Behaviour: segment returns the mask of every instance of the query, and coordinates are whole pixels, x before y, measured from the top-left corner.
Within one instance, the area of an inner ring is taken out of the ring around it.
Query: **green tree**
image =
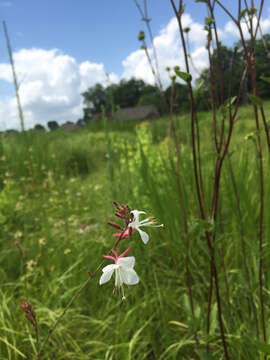
[[[143,80],[139,80],[133,78],[127,81],[125,80],[121,80],[119,84],[114,88],[114,101],[116,105],[122,108],[131,107],[136,106],[140,97],[143,92],[143,90],[146,86],[145,82]]]
[[[242,52],[238,50],[236,51],[223,45],[220,45],[220,56],[216,48],[214,51],[212,57],[212,75],[210,68],[204,69],[196,82],[197,89],[196,98],[197,108],[201,110],[207,110],[211,103],[212,96],[213,97],[217,106],[219,106],[222,102],[222,96],[224,101],[229,98],[237,95],[244,67],[243,66],[243,56]],[[222,73],[222,84],[220,80],[220,73]]]
[[[98,83],[92,87],[88,88],[88,90],[82,93],[83,99],[83,104],[86,106],[83,108],[84,114],[84,120],[88,121],[92,116],[94,114],[101,113],[102,109],[103,108],[101,107],[106,105],[107,93],[106,89],[100,84]]]
[[[259,94],[261,98],[270,98],[270,87],[269,83],[266,82],[261,79],[262,76],[270,78],[270,34],[266,34],[263,38],[256,41],[255,50],[256,72],[256,79],[258,84],[258,88]],[[250,83],[250,78],[249,81],[249,88],[251,88]]]
[[[111,113],[118,107],[122,108],[131,107],[148,104],[155,104],[160,112],[164,112],[161,95],[156,87],[146,84],[143,80],[133,79],[127,80],[121,80],[119,84],[112,84],[105,88],[101,84],[97,84],[86,91],[82,93],[84,106],[84,120],[87,121],[95,114],[101,113],[103,106],[106,113]]]

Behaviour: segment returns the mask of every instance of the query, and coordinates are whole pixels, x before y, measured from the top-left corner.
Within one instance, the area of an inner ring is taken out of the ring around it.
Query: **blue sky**
[[[13,50],[16,69],[20,84],[20,91],[27,128],[33,126],[37,123],[45,124],[50,120],[54,119],[60,122],[77,120],[82,114],[81,92],[98,82],[106,86],[106,73],[110,73],[110,80],[116,82],[123,78],[127,79],[133,76],[143,79],[148,82],[153,83],[147,62],[137,39],[138,31],[145,28],[133,0],[48,0],[44,1],[30,0],[0,0],[0,9],[1,19],[6,21]],[[166,65],[182,65],[181,46],[179,42],[176,23],[169,0],[148,0],[148,11],[161,65],[161,76],[166,88],[168,80],[165,70]],[[18,123],[14,93],[3,29],[1,27],[0,36],[0,130],[11,127],[16,128]],[[188,0],[185,12],[185,25],[191,27],[191,48],[196,66],[199,70],[208,65],[204,47],[204,34],[202,27],[206,12],[203,4],[196,4],[194,0]],[[217,21],[222,41],[229,45],[238,40],[235,30],[229,20],[221,11],[217,11]],[[265,32],[270,32],[270,19],[269,10],[266,6],[263,15]],[[234,11],[235,0],[226,0],[226,4]],[[142,0],[137,1],[143,5]]]

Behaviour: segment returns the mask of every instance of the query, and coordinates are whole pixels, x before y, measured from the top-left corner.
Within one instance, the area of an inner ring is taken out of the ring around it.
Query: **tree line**
[[[117,84],[111,84],[106,87],[98,83],[82,93],[84,106],[83,111],[84,115],[84,119],[87,123],[95,114],[99,114],[104,110],[108,114],[114,111],[118,108],[132,107],[141,105],[154,104],[161,115],[167,112],[166,102],[168,105],[172,100],[175,113],[189,108],[188,88],[185,84],[179,83],[172,79],[173,85],[168,86],[162,94],[158,87],[147,84],[142,80],[133,78],[129,80],[122,80]],[[198,110],[208,110],[213,96],[215,96],[216,105],[220,104],[221,94],[224,100],[236,96],[245,66],[243,52],[239,42],[232,47],[228,47],[224,45],[220,44],[220,53],[215,49],[213,53],[211,65],[213,67],[216,78],[221,71],[223,75],[223,89],[217,88],[215,94],[211,93],[211,83],[216,79],[210,76],[210,68],[204,69],[199,76],[195,83],[196,105]],[[255,49],[256,71],[260,97],[264,99],[270,98],[270,86],[266,79],[270,77],[270,50],[270,34],[266,34],[263,38],[256,41]],[[243,82],[242,103],[247,102],[247,95],[251,88],[251,81],[248,73]]]

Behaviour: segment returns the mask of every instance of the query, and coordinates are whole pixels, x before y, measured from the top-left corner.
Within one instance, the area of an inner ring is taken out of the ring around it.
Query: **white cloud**
[[[80,64],[81,88],[81,91],[85,91],[88,88],[98,83],[102,84],[103,86],[107,86],[109,82],[110,83],[115,83],[119,81],[119,79],[117,75],[113,73],[109,74],[105,73],[105,69],[103,64],[99,64],[88,62],[90,61],[86,61]]]
[[[154,38],[154,43],[158,57],[159,68],[161,80],[165,88],[169,85],[170,81],[166,69],[167,65],[172,68],[177,65],[184,71],[186,68],[179,33],[178,23],[175,17],[168,24],[167,26],[160,31],[159,35]],[[205,32],[203,29],[203,25],[193,21],[189,14],[184,14],[182,18],[184,28],[189,27],[190,29],[188,36],[190,45],[191,56],[195,65],[196,70],[191,66],[190,71],[195,79],[197,76],[197,72],[199,72],[208,65],[207,53],[205,49]],[[137,50],[128,56],[122,63],[124,68],[123,77],[127,79],[133,76],[140,78],[154,85],[154,78],[149,65],[145,52],[142,50]],[[153,52],[152,48],[149,49],[149,53],[154,65]]]
[[[178,24],[175,17],[160,32],[154,39],[154,43],[158,57],[160,76],[165,88],[169,85],[168,73],[164,70],[167,66],[172,67],[179,65],[182,71],[186,71],[182,46],[180,40]],[[182,22],[183,28],[190,28],[188,36],[190,47],[190,69],[193,79],[197,77],[203,68],[208,67],[208,55],[205,47],[206,43],[206,33],[203,25],[193,20],[189,14],[182,15]],[[127,79],[133,76],[144,80],[154,85],[154,77],[152,73],[144,51],[139,49],[129,55],[122,63],[124,70],[122,76]],[[221,28],[217,28],[219,39],[230,46],[239,39],[239,31],[233,22],[230,20]],[[270,32],[270,7],[266,16],[261,19],[261,27],[264,34]],[[243,24],[244,37],[247,38],[249,34],[246,26]],[[153,51],[151,45],[148,51],[151,58],[154,64]],[[258,33],[258,38],[261,36]]]
[[[231,36],[235,38],[239,38],[240,37],[238,28],[235,23],[231,20],[226,23],[224,30],[223,35],[224,40],[229,38]],[[266,17],[261,19],[260,24],[263,35],[270,32],[270,7],[267,12],[268,13]],[[250,36],[247,25],[243,20],[241,23],[242,31],[243,29],[243,34],[245,39],[249,39],[251,37]],[[257,25],[257,18],[253,18],[253,28],[255,29]],[[257,38],[261,37],[260,36],[260,32],[258,32],[258,34]]]
[[[109,83],[117,83],[120,78],[127,79],[134,77],[142,79],[148,83],[154,84],[154,78],[144,51],[140,49],[131,53],[122,61],[123,71],[121,77],[113,73],[109,74],[108,78],[104,64],[87,61],[79,63],[74,58],[55,49],[50,50],[38,49],[23,49],[13,54],[20,87],[20,95],[27,129],[38,123],[45,125],[49,120],[55,120],[61,123],[68,121],[75,121],[82,116],[82,98],[81,93],[98,82],[105,86]],[[173,18],[159,33],[153,40],[157,51],[160,75],[164,88],[168,86],[170,82],[166,69],[167,65],[172,68],[176,65],[180,66],[182,72],[186,70],[182,47],[180,39],[177,19]],[[196,22],[189,14],[183,14],[182,19],[184,28],[189,27],[190,31],[188,35],[191,55],[190,70],[194,79],[198,76],[202,69],[208,66],[208,56],[205,48],[206,42],[206,34],[201,23]],[[19,123],[15,96],[0,101],[0,129],[11,128],[19,128]],[[219,28],[218,32],[221,40],[226,43],[233,43],[239,39],[238,31],[232,22],[228,21],[223,28]],[[0,62],[0,80],[5,82],[12,83],[12,75],[9,64]],[[261,24],[263,33],[270,32],[270,10],[267,15],[261,20]],[[149,47],[149,54],[154,64],[152,47]]]
[[[106,85],[106,74],[103,64],[96,64],[88,62],[78,64],[75,59],[70,56],[63,54],[57,49],[48,50],[38,49],[23,49],[13,54],[18,81],[20,85],[19,92],[25,120],[26,129],[38,123],[45,125],[51,120],[57,120],[58,124],[68,121],[75,121],[82,116],[82,99],[81,92],[98,82]],[[0,119],[0,129],[13,128],[19,128],[19,122],[15,97],[1,102]],[[12,74],[9,64],[3,63],[0,66],[0,79],[12,83]],[[110,74],[110,81],[115,82],[118,77],[114,74]]]

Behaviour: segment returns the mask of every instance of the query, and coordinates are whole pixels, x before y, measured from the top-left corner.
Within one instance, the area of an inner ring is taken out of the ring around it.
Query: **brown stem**
[[[196,140],[194,128],[195,116],[195,107],[192,88],[190,81],[188,85],[189,90],[191,107],[191,137],[192,147],[193,161],[194,173],[196,188],[197,196],[200,208],[202,219],[205,220],[206,216],[205,208],[201,192],[198,176],[198,169],[196,147]],[[208,231],[206,231],[206,237],[209,250],[210,253],[211,265],[215,282],[215,288],[216,296],[218,307],[218,316],[220,331],[223,347],[225,358],[226,360],[230,359],[228,353],[223,324],[222,315],[222,311],[220,298],[219,291],[218,278],[215,260],[214,253],[214,248],[211,243],[210,235]],[[183,12],[183,0],[179,0],[179,11],[177,11],[174,0],[170,0],[178,22],[183,49],[186,68],[187,73],[189,73],[189,66],[187,53],[181,20],[181,16]],[[215,183],[219,186],[219,182]]]
[[[210,329],[211,311],[212,303],[213,285],[213,278],[212,263],[210,263],[210,269],[209,276],[210,274],[209,284],[207,306],[207,314],[206,327],[207,335],[209,335]],[[208,341],[207,343],[206,349],[208,353],[210,350],[210,346]]]
[[[215,77],[215,72],[213,64],[213,59],[211,55],[210,48],[210,40],[208,40],[207,48],[209,61],[210,67],[210,80],[211,88],[212,112],[213,125],[214,141],[217,153],[221,152],[220,151],[219,142],[218,144],[217,135],[216,116],[216,96],[215,89],[216,91],[215,82],[216,84]]]
[[[220,43],[219,40],[216,26],[216,22],[214,21],[213,25],[216,43],[217,52],[217,56],[219,75],[220,94],[220,104],[223,105],[224,103],[223,83],[223,65],[221,57]],[[214,20],[214,10],[215,0],[214,1],[212,7],[210,4],[209,8],[211,16]]]
[[[197,196],[201,213],[204,220],[206,217],[205,212],[205,208],[203,200],[201,195],[201,191],[199,181],[198,171],[197,156],[196,148],[195,125],[195,105],[192,87],[189,81],[187,84],[189,92],[191,107],[191,135],[192,149],[193,163],[194,173],[196,188]],[[190,73],[188,59],[187,52],[181,20],[181,13],[183,9],[183,1],[181,0],[179,2],[179,10],[178,12],[174,3],[174,0],[170,0],[171,3],[178,22],[182,43],[184,54],[185,64],[187,73]]]
[[[169,129],[173,131],[175,145],[177,158],[177,183],[181,207],[182,211],[184,228],[185,238],[186,253],[185,260],[185,266],[186,286],[188,291],[188,295],[191,312],[194,318],[194,311],[193,294],[190,277],[189,263],[190,241],[188,231],[187,212],[184,200],[182,188],[181,183],[181,156],[180,145],[176,133],[173,122],[173,100],[174,82],[172,82],[171,91],[170,114],[170,125]],[[194,336],[197,348],[200,345],[198,337],[197,331],[194,331]],[[170,147],[169,149],[169,159],[171,163],[173,169],[173,161],[170,155]]]
[[[264,205],[264,190],[263,169],[262,146],[261,141],[259,121],[258,112],[258,108],[256,104],[253,104],[254,114],[256,126],[257,134],[257,151],[259,166],[259,174],[260,178],[259,182],[260,192],[260,208],[258,236],[259,246],[259,261],[258,265],[259,269],[259,292],[261,312],[261,320],[262,330],[264,342],[266,342],[267,337],[266,330],[264,309],[263,290],[263,256],[262,252],[263,242],[263,227]],[[244,50],[245,56],[249,69],[251,77],[251,81],[254,95],[258,97],[258,89],[256,81],[256,74],[255,63],[254,58],[251,58],[248,54],[241,26],[239,26],[240,35]]]
[[[9,55],[10,63],[12,70],[13,80],[15,91],[17,103],[18,111],[20,120],[21,130],[24,134],[24,119],[23,112],[20,99],[19,90],[19,85],[17,79],[16,70],[15,72],[15,67],[13,59],[12,50],[8,34],[7,27],[5,21],[3,21],[4,34],[5,34],[6,41]]]

